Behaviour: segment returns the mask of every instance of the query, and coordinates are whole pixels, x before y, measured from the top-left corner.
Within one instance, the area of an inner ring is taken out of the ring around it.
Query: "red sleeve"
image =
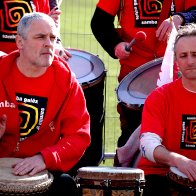
[[[61,138],[56,145],[43,149],[41,152],[44,158],[47,169],[53,170],[69,171],[80,159],[83,154],[90,143],[90,119],[84,104],[82,92],[78,85],[74,84],[71,91],[69,96],[69,100],[65,101],[65,103],[62,109],[61,119]]]
[[[34,2],[36,9],[37,12],[41,12],[47,14],[50,12],[49,1],[47,0],[34,0]]]
[[[98,7],[108,13],[114,16],[117,14],[120,7],[120,0],[99,0],[98,4],[97,2],[97,7]]]
[[[185,7],[185,11],[186,10],[192,7],[195,7],[196,5],[195,1],[191,0],[184,0]]]
[[[60,129],[61,139],[53,146],[48,147],[43,149],[41,152],[44,158],[47,169],[54,170],[68,171],[78,162],[84,153],[86,149],[90,143],[90,117],[87,110],[86,105],[85,98],[81,87],[74,76],[71,74],[66,78],[71,77],[71,79],[66,80],[65,86],[67,86],[68,90],[65,99],[59,112],[58,120],[60,121]],[[68,65],[65,63],[63,64],[69,69]],[[58,72],[59,76],[61,74]]]
[[[141,133],[148,132],[153,132],[157,134],[162,138],[163,137],[164,127],[165,111],[166,109],[164,97],[162,91],[158,90],[155,90],[149,95],[145,102],[142,116]]]

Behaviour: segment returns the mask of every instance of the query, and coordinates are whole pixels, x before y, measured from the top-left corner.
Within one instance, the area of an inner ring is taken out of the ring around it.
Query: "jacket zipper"
[[[20,148],[20,141],[18,141],[15,148],[14,152],[19,152]]]

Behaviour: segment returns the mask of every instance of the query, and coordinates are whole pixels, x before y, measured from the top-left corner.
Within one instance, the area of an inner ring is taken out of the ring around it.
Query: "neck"
[[[16,61],[17,66],[20,72],[27,77],[38,77],[42,75],[46,72],[47,68],[48,67],[39,67],[34,65],[30,65],[26,62],[21,59],[19,56]]]
[[[196,93],[196,81],[195,80],[189,81],[188,82],[183,80],[182,81],[183,87],[190,92],[195,93]]]

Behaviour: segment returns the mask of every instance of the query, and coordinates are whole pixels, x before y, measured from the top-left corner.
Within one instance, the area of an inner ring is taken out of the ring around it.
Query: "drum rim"
[[[157,58],[144,64],[127,74],[120,82],[117,88],[116,89],[116,95],[119,103],[120,103],[128,107],[129,108],[131,108],[136,109],[141,107],[144,103],[146,98],[138,98],[138,100],[141,100],[141,103],[135,104],[130,103],[126,103],[123,99],[121,99],[119,95],[119,91],[122,85],[125,81],[129,80],[129,84],[139,75],[141,74],[152,67],[160,65],[157,63],[162,62],[163,58],[164,57],[159,57],[161,58]]]
[[[170,167],[170,172],[171,172],[183,178],[187,179],[188,177],[183,173],[176,167],[172,167],[174,166]]]
[[[107,174],[107,178],[108,178],[115,181],[116,180],[127,180],[121,175],[126,175],[126,179],[128,176],[128,181],[129,180],[143,180],[145,179],[144,175],[144,171],[138,168],[119,167],[114,167],[102,166],[96,167],[98,166],[85,166],[87,167],[82,167],[78,169],[78,171],[77,178],[86,179],[97,180],[102,179],[102,176],[100,176],[100,173],[104,173]],[[94,174],[89,179],[89,174],[91,173]],[[117,178],[114,174],[118,175],[118,177]],[[129,178],[130,177],[132,177],[132,179]]]
[[[191,182],[188,178],[185,178],[175,173],[170,170],[169,171],[167,175],[168,179],[172,182],[170,183],[173,183],[179,186],[182,186],[187,189],[196,191],[196,184],[195,182]]]
[[[73,48],[69,48],[67,49],[71,54],[72,55],[76,55],[80,53],[82,53],[89,56],[89,57],[93,56],[98,61],[102,68],[101,70],[102,72],[97,75],[97,77],[88,81],[84,82],[81,82],[79,78],[78,79],[76,75],[76,78],[82,87],[89,87],[94,85],[94,83],[98,83],[96,81],[98,80],[99,81],[103,79],[104,77],[105,79],[106,73],[107,71],[103,62],[99,57],[99,56],[92,53],[86,51]],[[69,63],[68,61],[68,65],[70,65]],[[91,60],[90,62],[92,63]],[[89,60],[88,58],[87,60]]]
[[[47,171],[48,177],[48,179],[39,183],[29,184],[21,184],[19,185],[15,182],[11,183],[7,183],[7,184],[0,182],[0,193],[13,194],[23,194],[38,193],[42,193],[47,191],[53,182],[54,178],[52,174],[51,173]],[[17,184],[19,186],[16,186],[16,184]]]
[[[51,174],[48,170],[44,170],[38,173],[33,176],[29,176],[29,179],[27,179],[28,175],[20,176],[16,176],[13,180],[9,180],[12,179],[7,177],[1,176],[4,177],[0,179],[0,194],[2,194],[2,193],[6,195],[8,194],[15,195],[21,194],[21,195],[25,194],[36,193],[41,193],[46,192],[52,183],[54,179],[52,172]],[[2,157],[4,158],[0,158],[0,166],[2,170],[6,170],[10,175],[12,165],[16,163],[21,160],[22,160],[22,158],[8,157]],[[40,177],[45,176],[42,178]],[[27,181],[25,179],[26,177]]]

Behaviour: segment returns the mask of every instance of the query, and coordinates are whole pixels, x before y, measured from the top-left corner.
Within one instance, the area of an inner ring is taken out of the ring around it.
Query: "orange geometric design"
[[[3,7],[4,5],[4,12],[5,12],[4,14],[2,10],[0,13],[0,18],[2,19],[1,24],[1,32],[7,33],[11,33],[16,34],[16,30],[18,23],[22,17],[25,13],[29,13],[33,11],[31,7],[28,2],[24,1],[17,1],[14,0],[10,1],[5,1]]]

